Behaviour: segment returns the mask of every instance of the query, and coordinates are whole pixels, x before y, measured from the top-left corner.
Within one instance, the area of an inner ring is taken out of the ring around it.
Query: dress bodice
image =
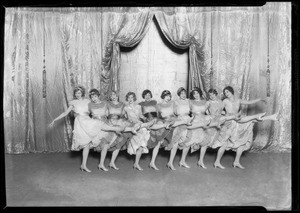
[[[135,104],[134,106],[133,104],[133,107],[128,105],[126,106],[125,106],[129,122],[130,121],[135,122],[139,122],[140,116],[139,118],[141,109],[139,105]]]
[[[174,116],[174,102],[172,101],[168,102],[170,103],[165,104],[161,103],[157,105],[158,107],[158,111],[161,113],[161,117],[164,118],[172,116]]]
[[[69,104],[73,106],[73,111],[79,115],[83,115],[88,116],[90,112],[89,111],[88,105],[90,102],[90,100],[88,99],[84,99],[78,100],[77,99],[70,101],[70,103]]]
[[[206,108],[205,101],[193,101],[195,100],[191,101],[191,110],[192,114],[196,116],[199,115],[205,115]]]
[[[107,115],[107,106],[105,102],[97,103],[90,102],[89,105],[89,109],[91,113],[93,118],[101,119],[106,117]]]
[[[178,100],[175,102],[177,115],[188,115],[190,112],[190,101],[187,99],[183,100]]]
[[[221,114],[223,110],[224,106],[223,102],[219,100],[214,100],[216,101],[209,100],[209,109],[210,113],[212,116],[216,116],[221,115]]]
[[[240,99],[238,99],[233,102],[229,101],[231,100],[226,99],[225,98],[224,103],[226,103],[225,107],[226,111],[226,114],[231,115],[237,114],[239,112],[240,104]]]
[[[123,115],[124,105],[125,107],[124,103],[120,102],[118,104],[114,104],[110,102],[107,104],[108,112],[108,118],[110,119],[114,118],[115,119],[119,119]]]
[[[157,102],[154,100],[150,100],[152,101],[144,101],[140,103],[138,104],[140,104],[142,108],[142,112],[143,114],[151,112],[155,112],[157,111],[156,106]]]

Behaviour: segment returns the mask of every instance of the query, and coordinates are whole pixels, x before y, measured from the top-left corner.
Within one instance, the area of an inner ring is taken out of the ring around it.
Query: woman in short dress
[[[156,158],[160,147],[162,143],[167,136],[167,135],[171,133],[170,127],[172,126],[172,123],[165,123],[160,119],[158,117],[157,105],[157,101],[155,100],[151,100],[152,98],[152,92],[147,89],[143,91],[142,96],[144,100],[144,101],[139,103],[140,106],[141,104],[143,115],[147,123],[148,122],[154,120],[155,120],[155,124],[154,124],[149,128],[150,130],[150,137],[147,143],[147,148],[149,149],[153,149],[152,154],[151,160],[149,166],[151,168],[155,170],[160,170],[156,167],[155,162]]]
[[[236,120],[226,121],[222,127],[219,134],[218,138],[214,144],[214,148],[215,147],[221,146],[222,149],[214,164],[216,168],[216,166],[221,165],[220,160],[226,148],[236,151],[236,155],[235,159],[233,163],[233,167],[237,167],[243,169],[245,168],[240,164],[240,158],[243,152],[250,149],[252,145],[253,141],[253,127],[254,123],[258,121],[271,120],[277,121],[277,113],[269,116],[265,116],[265,113],[261,113],[254,115],[241,117],[240,113],[240,108],[242,104],[247,105],[256,103],[265,100],[260,99],[256,99],[251,101],[243,100],[235,97],[233,88],[230,86],[228,86],[223,89],[224,96],[226,97],[223,101],[226,115],[231,116],[239,116],[240,118]],[[218,168],[224,169],[223,166]]]
[[[184,117],[184,119],[177,119],[177,116],[175,115],[176,109],[175,102],[171,100],[172,98],[171,92],[168,90],[164,90],[161,95],[162,101],[161,103],[157,104],[157,109],[160,115],[163,122],[166,123],[172,123],[172,125],[173,133],[168,135],[167,138],[171,135],[171,139],[168,139],[169,143],[164,149],[170,151],[170,157],[166,167],[170,168],[172,170],[176,170],[173,165],[173,161],[177,151],[178,146],[178,142],[180,141],[182,134],[181,128],[179,129],[174,128],[180,126],[190,124],[191,120],[191,118],[188,119]]]
[[[93,119],[98,119],[104,122],[109,125],[108,122],[107,117],[108,113],[107,106],[107,102],[105,101],[101,101],[100,98],[100,92],[96,89],[91,89],[89,93],[89,94],[91,101],[88,105],[90,113],[91,113]],[[98,166],[99,171],[100,170],[107,171],[109,170],[104,166],[104,162],[106,157],[107,151],[111,142],[116,140],[117,136],[118,135],[114,132],[107,132],[105,137],[101,138],[98,146],[94,148],[95,151],[100,152],[101,152],[100,158],[100,162]]]
[[[147,123],[143,123],[141,119],[145,120],[145,118],[142,113],[142,110],[140,105],[136,103],[136,96],[134,92],[128,92],[126,95],[126,100],[128,103],[124,108],[126,118],[127,117],[128,121],[132,123],[132,125],[136,124],[140,124],[140,128],[137,132],[130,140],[127,147],[127,152],[131,155],[136,155],[135,158],[135,162],[133,166],[133,168],[139,170],[144,170],[140,167],[139,162],[140,158],[143,153],[148,153],[149,151],[147,147],[147,141],[149,140],[150,136],[150,132],[147,128],[154,124],[155,120],[153,120]]]
[[[112,151],[112,155],[109,167],[115,169],[115,170],[119,170],[119,168],[115,166],[115,161],[118,155],[120,150],[124,150],[128,148],[127,147],[126,145],[131,138],[132,138],[133,134],[136,134],[136,130],[139,128],[139,124],[132,126],[132,124],[125,119],[124,114],[125,114],[124,110],[125,104],[121,102],[119,102],[118,93],[115,91],[111,91],[110,98],[110,100],[107,105],[108,113],[108,123],[113,126],[122,127],[126,127],[122,133],[118,135],[117,139],[110,144],[110,149],[109,147],[108,151]]]
[[[49,127],[52,127],[56,121],[67,116],[71,111],[74,111],[76,115],[74,125],[72,143],[71,150],[76,151],[82,150],[82,163],[80,168],[82,171],[91,172],[87,167],[87,160],[90,148],[98,146],[99,140],[92,140],[96,137],[99,139],[106,136],[105,131],[122,131],[122,127],[112,127],[99,120],[89,118],[90,111],[89,113],[88,105],[90,102],[90,100],[85,98],[85,89],[81,86],[79,86],[74,89],[73,94],[74,98],[71,102],[70,100],[68,109],[52,121],[49,125]]]

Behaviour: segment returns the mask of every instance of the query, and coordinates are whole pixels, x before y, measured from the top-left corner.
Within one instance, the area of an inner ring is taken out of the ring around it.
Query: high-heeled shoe
[[[168,168],[174,171],[175,170],[177,170],[173,167],[174,166],[168,163],[166,166]]]
[[[136,170],[142,171],[143,170],[139,165],[135,165],[134,163],[133,168],[134,169],[138,169]]]
[[[119,170],[120,169],[113,164],[109,164],[109,167],[115,169],[115,170]]]
[[[101,166],[99,165],[97,166],[98,170],[108,171],[107,167],[106,169],[105,166]]]
[[[220,164],[215,164],[214,162],[214,166],[213,164],[214,168],[226,169],[224,168],[226,167],[224,167]]]
[[[150,163],[149,166],[149,168],[151,168],[155,170],[159,170],[155,165]]]
[[[181,163],[180,161],[179,166],[180,167],[190,168],[190,166],[189,166],[185,163]]]
[[[239,163],[233,163],[233,167],[236,168],[237,167],[241,169],[246,169]]]
[[[198,162],[197,165],[199,167],[203,167],[201,168],[207,169],[207,167],[202,163]]]
[[[88,169],[83,167],[80,167],[80,170],[83,171],[90,173],[92,171]]]

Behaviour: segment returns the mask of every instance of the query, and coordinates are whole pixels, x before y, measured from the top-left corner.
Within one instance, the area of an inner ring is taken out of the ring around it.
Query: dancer
[[[168,135],[167,137],[171,137],[170,142],[165,148],[165,150],[170,150],[170,157],[166,167],[170,168],[172,170],[176,170],[173,165],[173,161],[177,151],[178,145],[178,139],[180,139],[181,133],[180,131],[176,130],[174,134],[174,132],[176,128],[175,127],[182,125],[190,125],[191,119],[177,119],[175,113],[175,102],[171,100],[172,96],[170,91],[168,90],[164,90],[161,95],[161,97],[163,101],[161,103],[157,104],[157,109],[164,123],[172,123],[172,124],[173,133]],[[174,135],[175,133],[176,133],[175,138]],[[174,126],[175,129],[173,129]]]
[[[140,167],[139,162],[140,158],[143,153],[148,153],[147,142],[150,138],[150,134],[147,128],[154,124],[155,120],[153,120],[147,123],[143,123],[142,124],[141,119],[147,120],[146,119],[142,114],[142,110],[140,105],[136,104],[136,97],[135,93],[129,91],[126,95],[126,100],[129,104],[124,107],[125,115],[130,123],[135,124],[140,124],[140,128],[137,132],[130,140],[127,147],[127,152],[131,155],[135,154],[136,155],[135,160],[135,164],[134,162],[133,168],[139,170],[144,170]]]
[[[155,100],[151,100],[152,98],[152,92],[147,89],[143,91],[142,96],[144,100],[145,101],[138,103],[141,105],[142,109],[143,115],[146,119],[146,123],[147,122],[154,120],[155,122],[150,128],[150,137],[147,143],[147,148],[149,149],[153,149],[152,151],[152,155],[149,167],[155,170],[160,170],[156,167],[155,162],[159,149],[167,135],[171,133],[170,127],[171,127],[173,123],[165,123],[160,119],[158,117],[158,113],[156,105],[157,105],[157,101]]]
[[[108,123],[113,126],[126,126],[126,127],[122,133],[118,135],[117,139],[112,143],[110,145],[110,149],[109,147],[108,151],[112,151],[112,155],[111,160],[109,164],[109,167],[115,169],[115,170],[119,170],[119,168],[115,166],[115,161],[118,155],[120,150],[124,150],[128,148],[127,147],[126,145],[133,135],[134,134],[136,134],[138,129],[140,128],[140,124],[135,124],[137,125],[132,126],[132,124],[125,119],[124,114],[125,114],[124,110],[125,104],[119,101],[118,95],[116,91],[111,91],[110,98],[110,100],[107,105],[108,113]]]
[[[98,146],[95,142],[100,140],[93,140],[96,136],[98,139],[104,137],[105,135],[103,131],[122,131],[122,127],[112,127],[99,120],[91,119],[89,115],[88,105],[91,101],[85,98],[85,89],[81,86],[79,86],[74,89],[73,94],[74,98],[71,102],[70,100],[68,109],[52,121],[49,125],[50,129],[56,121],[67,116],[71,111],[74,111],[76,115],[74,125],[73,136],[71,150],[76,151],[83,149],[82,154],[82,163],[80,168],[82,171],[91,172],[87,167],[87,160],[90,148]]]
[[[100,98],[100,92],[96,89],[91,89],[89,93],[90,98],[92,102],[88,103],[89,110],[91,114],[93,119],[98,119],[104,122],[109,125],[108,122],[107,117],[108,113],[107,106],[107,102],[105,101],[101,101]],[[101,138],[98,146],[93,149],[96,150],[94,151],[101,152],[100,158],[100,162],[97,168],[100,170],[107,171],[109,170],[104,166],[104,162],[106,157],[107,151],[109,147],[111,142],[116,140],[117,136],[118,135],[114,132],[107,132],[107,133],[106,137]]]
[[[233,167],[237,167],[243,169],[245,168],[240,164],[240,158],[243,152],[250,149],[252,145],[253,141],[253,126],[255,122],[269,120],[277,121],[277,113],[269,116],[265,116],[266,113],[261,113],[254,115],[241,117],[240,112],[240,108],[242,104],[247,105],[256,103],[265,100],[260,99],[256,99],[251,101],[243,100],[235,97],[233,88],[230,86],[228,86],[223,89],[223,92],[226,98],[223,101],[225,110],[227,115],[239,116],[240,118],[236,120],[226,121],[222,127],[219,135],[217,140],[214,144],[214,148],[215,147],[221,146],[218,152],[217,158],[213,166],[223,169],[225,168],[220,164],[220,160],[226,148],[227,149],[231,149],[236,152],[236,156],[233,163]]]

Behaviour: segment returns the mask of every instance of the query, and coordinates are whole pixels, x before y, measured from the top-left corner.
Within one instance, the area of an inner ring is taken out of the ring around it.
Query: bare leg
[[[155,162],[156,158],[161,144],[161,140],[154,148],[152,154],[151,163],[150,161],[149,167],[154,169],[155,170],[160,170],[156,167]]]
[[[88,144],[87,146],[83,148],[82,155],[82,161],[81,168],[80,166],[81,171],[91,172],[92,171],[88,169],[86,165],[87,164],[87,160],[89,153],[90,147]]]
[[[260,121],[271,120],[278,121],[279,119],[279,115],[280,114],[276,113],[268,116],[261,117],[260,119],[257,120]]]
[[[141,146],[140,148],[138,148],[135,159],[135,162],[133,168],[134,168],[141,171],[142,170],[143,170],[139,165],[139,161],[142,154],[143,149],[142,148]]]
[[[106,157],[107,151],[109,147],[108,143],[107,145],[106,143],[101,151],[100,162],[98,166],[99,171],[101,169],[104,171],[108,171],[108,169],[104,166],[104,162]]]
[[[262,119],[262,117],[266,114],[264,113],[259,113],[254,115],[248,116],[243,117],[236,121],[239,123],[244,123],[255,120],[256,122],[258,119]]]
[[[220,162],[221,159],[224,153],[226,148],[226,144],[224,144],[224,145],[220,147],[217,153],[217,157],[215,163],[214,162],[214,167],[217,168],[225,169],[226,168],[222,166]]]
[[[167,124],[162,123],[160,124],[155,124],[150,127],[151,130],[156,130],[160,129],[165,128],[169,125]]]
[[[200,157],[198,162],[197,165],[200,166],[205,169],[207,168],[204,164],[203,162],[204,158],[207,148],[207,146],[202,146],[200,152]]]
[[[234,169],[236,167],[243,169],[245,168],[240,164],[240,158],[244,150],[244,147],[238,147],[236,152],[236,156],[233,164]]]
[[[117,149],[113,151],[111,161],[109,165],[110,168],[115,168],[113,169],[118,170],[120,169],[116,167],[115,164],[116,157],[117,157],[120,150],[121,149]]]
[[[187,127],[187,129],[192,129],[203,128],[205,129],[209,126],[207,124],[199,123],[193,123],[192,125]]]
[[[173,165],[173,161],[177,151],[178,145],[179,144],[175,144],[172,148],[170,152],[170,156],[169,161],[167,165],[167,167],[171,169],[172,170],[176,170]]]
[[[181,159],[179,163],[180,168],[182,166],[188,168],[189,168],[191,167],[187,165],[185,161],[186,159],[186,157],[190,147],[185,147],[184,149],[183,147]]]

